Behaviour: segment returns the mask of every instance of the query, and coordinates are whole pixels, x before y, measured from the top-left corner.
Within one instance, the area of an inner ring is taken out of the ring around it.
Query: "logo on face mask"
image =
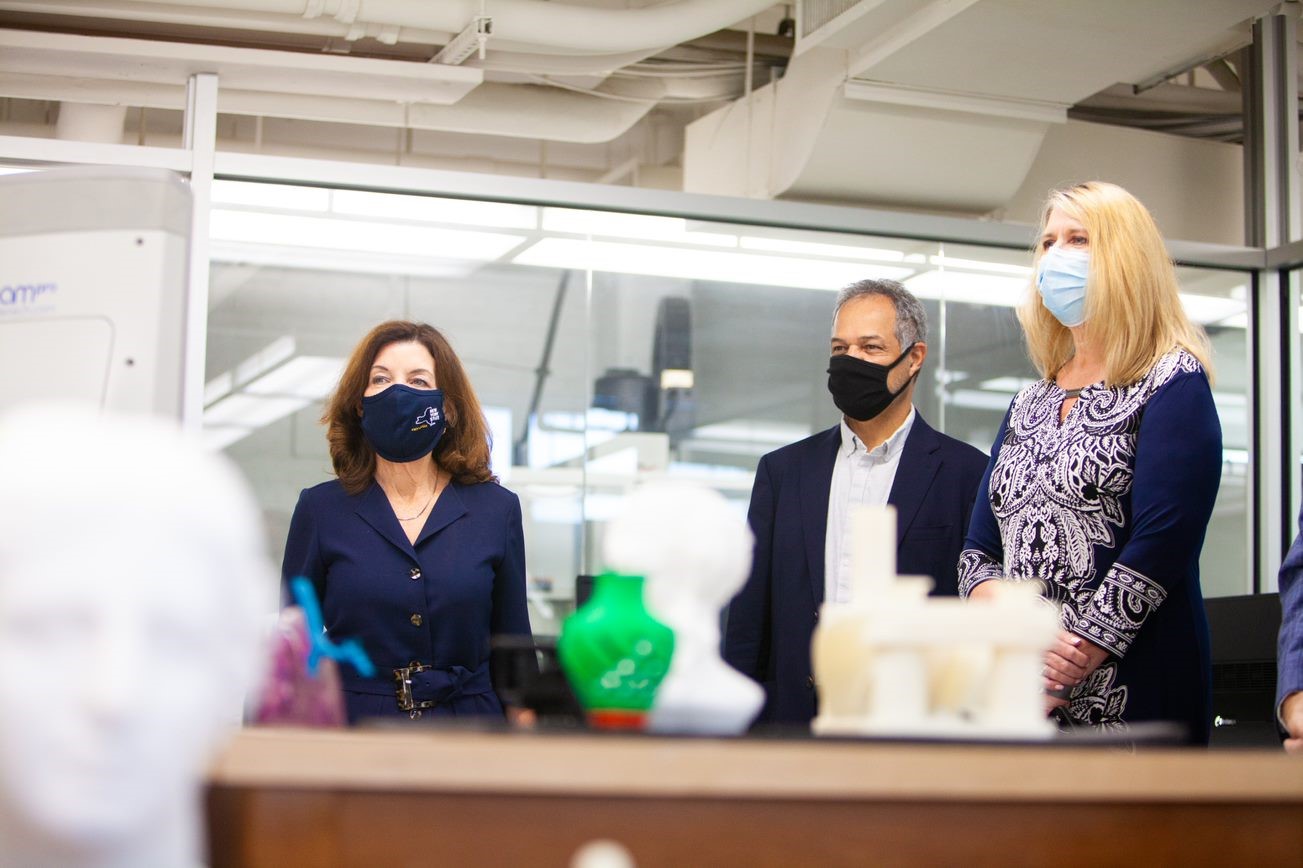
[[[416,419],[413,423],[415,427],[411,430],[417,430],[419,426],[426,425],[432,426],[438,423],[441,419],[441,415],[438,408],[434,406],[430,406],[420,415]]]

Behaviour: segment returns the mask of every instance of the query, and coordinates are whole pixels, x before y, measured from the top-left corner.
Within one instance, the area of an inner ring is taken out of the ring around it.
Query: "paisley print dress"
[[[978,583],[994,578],[1042,582],[1045,596],[1060,607],[1063,627],[1111,652],[1106,662],[1071,693],[1069,706],[1058,713],[1063,724],[1116,730],[1143,719],[1183,723],[1192,742],[1207,742],[1210,720],[1208,634],[1198,576],[1198,559],[1221,477],[1221,433],[1207,377],[1196,357],[1177,348],[1163,356],[1138,383],[1112,388],[1099,384],[1086,387],[1061,423],[1060,409],[1066,394],[1050,379],[1025,387],[1014,399],[997,436],[959,564],[959,592],[966,597]]]

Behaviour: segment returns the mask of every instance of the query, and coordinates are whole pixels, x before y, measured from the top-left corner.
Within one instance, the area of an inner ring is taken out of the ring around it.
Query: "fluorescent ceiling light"
[[[227,394],[231,391],[234,385],[234,376],[232,371],[228,370],[210,380],[205,384],[204,397],[204,405],[208,406]]]
[[[742,249],[789,253],[845,259],[900,262],[905,259],[904,251],[848,245],[810,242],[752,236],[742,236],[739,243]]]
[[[343,371],[345,359],[337,357],[313,356],[296,356],[284,364],[264,374],[244,387],[244,391],[249,394],[275,396],[287,396],[317,400],[322,398],[334,390]]]
[[[1232,298],[1181,293],[1180,297],[1187,315],[1195,322],[1205,325],[1219,324],[1240,314],[1246,314],[1246,303],[1242,300]]]
[[[1001,393],[970,389],[960,389],[947,393],[945,397],[945,404],[949,406],[1005,412],[1008,408],[1010,403],[1010,395]]]
[[[918,297],[953,302],[996,306],[1015,307],[1021,302],[1027,290],[1027,281],[1019,278],[945,271],[927,271],[904,280],[904,284]]]
[[[474,272],[478,265],[465,261],[434,259],[402,254],[328,250],[288,246],[214,241],[209,248],[210,259],[215,262],[295,269],[361,274],[384,274],[420,277],[455,278],[464,277]]]
[[[518,264],[736,283],[833,290],[867,277],[898,279],[910,274],[910,269],[889,266],[867,267],[862,263],[811,260],[720,251],[546,237],[513,258]]]
[[[678,449],[688,452],[708,453],[712,455],[742,455],[758,458],[768,453],[774,449],[777,444],[755,441],[733,441],[688,437],[679,441]]]
[[[681,242],[711,246],[735,247],[738,239],[734,234],[691,231],[685,219],[647,215],[544,207],[542,225],[546,231],[598,236]]]
[[[540,423],[543,428],[556,431],[581,432],[624,432],[638,425],[638,414],[593,407],[581,412],[557,411],[547,411],[542,414]],[[603,441],[610,438],[603,436]]]
[[[256,429],[270,424],[310,404],[309,399],[290,397],[272,397],[235,393],[221,400],[204,411],[204,425],[213,427],[230,425]]]
[[[944,268],[955,268],[1015,275],[1027,278],[1031,277],[1032,270],[1029,266],[952,257],[941,255],[934,255],[927,258],[930,264]]]
[[[238,205],[297,211],[312,211],[325,212],[329,210],[331,191],[327,189],[270,183],[221,180],[214,180],[212,184],[212,200],[214,204]]]
[[[717,440],[739,442],[750,442],[780,445],[797,441],[812,434],[810,427],[796,424],[765,422],[741,419],[728,422],[710,424],[693,428],[693,437],[699,440]]]
[[[250,428],[237,426],[211,426],[205,425],[201,430],[201,438],[204,446],[212,451],[220,451],[247,437],[254,431]]]
[[[294,354],[295,342],[293,336],[285,335],[276,339],[262,349],[243,360],[233,368],[214,377],[205,384],[204,402],[206,407],[212,405],[235,388],[248,382],[274,367]]]
[[[589,473],[614,474],[634,477],[638,471],[639,452],[635,446],[631,445],[596,457],[590,457],[586,462],[586,468]]]
[[[516,235],[443,229],[383,222],[297,216],[221,209],[214,209],[211,215],[210,238],[215,241],[236,242],[406,255],[419,254],[431,258],[459,260],[494,260],[521,244],[523,238]]]
[[[690,369],[665,369],[661,371],[660,384],[660,389],[690,389],[694,387],[694,372]]]
[[[534,230],[539,224],[539,208],[532,206],[377,192],[339,190],[334,193],[333,210],[340,214],[499,228]]]
[[[1009,376],[1003,376],[985,380],[980,385],[980,389],[1013,394],[1038,381],[1032,379]]]
[[[282,335],[257,352],[248,357],[234,368],[234,378],[237,385],[248,383],[280,364],[294,355],[296,344],[293,335]]]

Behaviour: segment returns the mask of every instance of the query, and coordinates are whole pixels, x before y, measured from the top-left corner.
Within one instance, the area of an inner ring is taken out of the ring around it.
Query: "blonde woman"
[[[1116,185],[1092,181],[1055,192],[1047,200],[1034,259],[1034,285],[1018,313],[1032,361],[1045,378],[1018,392],[998,432],[960,560],[960,594],[974,599],[994,592],[996,579],[1042,582],[1045,596],[1062,607],[1062,631],[1045,659],[1047,707],[1064,728],[1087,727],[1120,730],[1137,721],[1174,721],[1183,725],[1191,743],[1207,743],[1210,720],[1209,638],[1199,583],[1199,556],[1220,481],[1221,433],[1210,390],[1210,349],[1205,333],[1187,319],[1179,299],[1174,269],[1152,217],[1139,201]]]

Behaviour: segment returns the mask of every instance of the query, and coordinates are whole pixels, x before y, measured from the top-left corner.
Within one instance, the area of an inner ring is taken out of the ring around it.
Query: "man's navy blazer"
[[[767,701],[759,722],[806,723],[814,717],[818,706],[811,669],[811,639],[825,591],[825,547],[831,479],[841,438],[839,425],[763,456],[757,470],[747,517],[757,540],[751,573],[746,584],[729,606],[723,656],[731,665],[763,685]],[[917,415],[905,442],[888,502],[897,509],[897,569],[900,574],[930,575],[936,582],[933,594],[957,595],[957,566],[978,487],[988,458],[974,447],[939,433]]]

